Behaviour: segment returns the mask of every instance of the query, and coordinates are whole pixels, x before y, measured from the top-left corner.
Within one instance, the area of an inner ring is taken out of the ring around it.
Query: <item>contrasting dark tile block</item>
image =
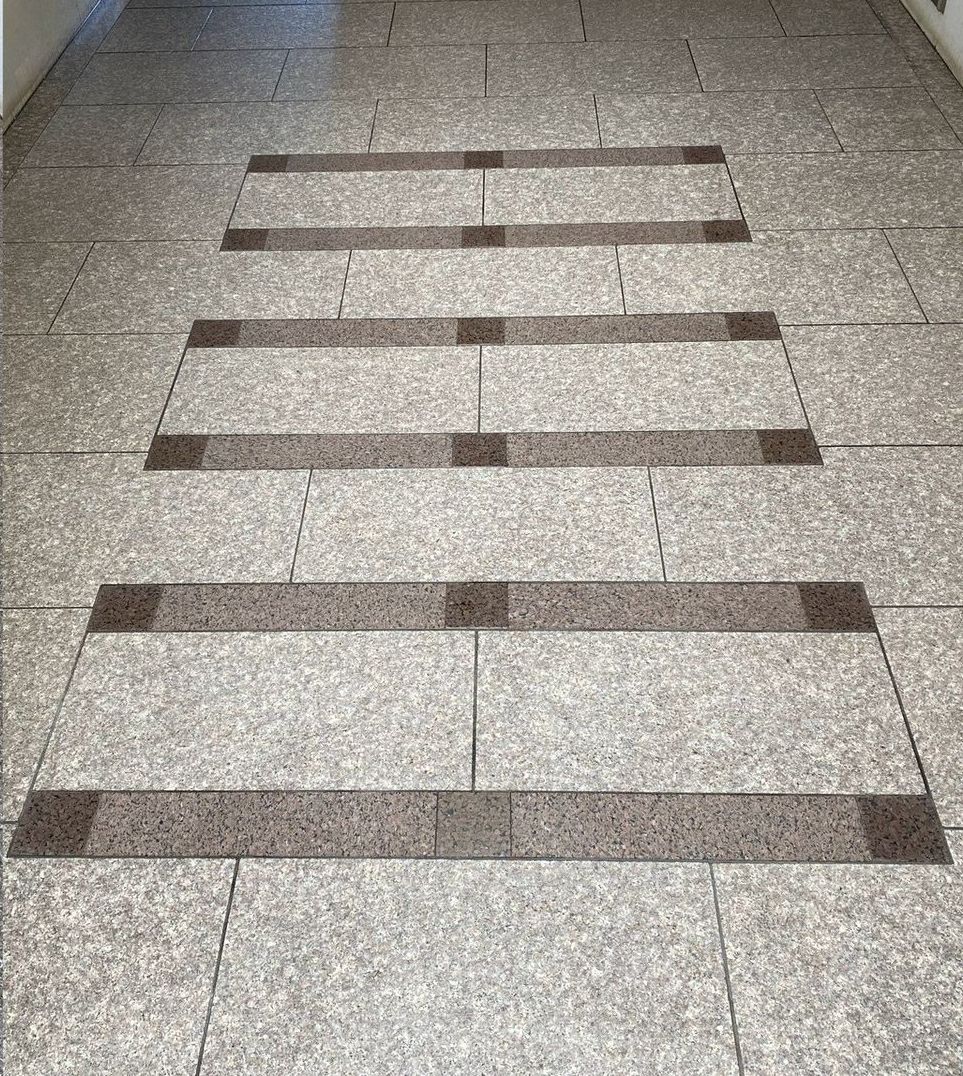
[[[503,858],[511,855],[511,817],[510,794],[499,792],[440,792],[438,796],[438,821],[436,847],[436,855],[441,858]]]
[[[445,628],[507,628],[509,624],[509,585],[505,583],[476,582],[446,583]]]
[[[503,433],[467,433],[452,435],[452,466],[505,466],[509,464],[508,451],[508,435]]]

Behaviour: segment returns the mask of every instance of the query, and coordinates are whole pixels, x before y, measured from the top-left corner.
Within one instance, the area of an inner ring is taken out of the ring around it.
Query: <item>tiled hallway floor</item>
[[[952,1076],[963,1063],[963,91],[896,0],[412,0],[323,4],[257,0],[104,0],[5,136],[4,739],[6,1070],[10,1076],[529,1076]]]

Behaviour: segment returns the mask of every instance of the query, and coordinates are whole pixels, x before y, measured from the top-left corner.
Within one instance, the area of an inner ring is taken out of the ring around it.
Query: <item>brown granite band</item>
[[[12,857],[133,857],[478,858],[755,862],[948,863],[950,858],[934,807],[927,796],[626,793],[523,791],[81,791],[44,790],[31,792],[7,852]]]
[[[623,582],[467,582],[369,583],[235,583],[113,584],[100,586],[87,628],[91,632],[129,632],[320,631],[494,629],[528,631],[642,631],[875,632],[876,624],[863,585],[855,582],[701,583]]]

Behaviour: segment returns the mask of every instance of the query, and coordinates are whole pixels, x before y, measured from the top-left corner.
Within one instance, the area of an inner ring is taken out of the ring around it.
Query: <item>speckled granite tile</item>
[[[288,579],[307,481],[304,472],[231,474],[145,474],[142,455],[12,455],[5,457],[5,604],[10,605],[90,605],[100,583],[114,581],[264,581]]]
[[[8,243],[3,246],[3,270],[4,330],[8,333],[46,333],[62,304],[91,248],[90,243],[44,243],[40,244]]]
[[[286,252],[220,253],[217,243],[98,243],[54,325],[54,332],[74,333],[79,332],[187,332],[196,318],[286,318],[337,317],[348,256],[346,252]]]
[[[469,633],[418,632],[414,633],[99,633],[88,636],[38,778],[37,788],[313,790],[318,789],[430,789],[466,787],[470,775],[472,723],[473,639]]]
[[[896,322],[923,321],[922,313],[884,236],[877,231],[755,232],[752,243],[693,246],[624,247],[620,251],[621,276],[628,312],[637,313],[748,309],[772,309],[782,325],[796,323]]]
[[[445,858],[504,858],[511,853],[511,809],[508,795],[503,793],[444,792],[439,795],[436,855]]]
[[[963,706],[963,609],[933,608],[898,609],[879,609],[877,615],[881,634],[943,823],[948,826],[963,826],[963,732],[959,719]]]
[[[27,610],[5,610],[2,615],[3,657],[3,793],[2,816],[4,820],[16,820],[43,748],[82,639],[87,618],[86,609],[31,609]]]
[[[5,1063],[9,1074],[53,1074],[72,1076],[96,1072],[123,1072],[132,1076],[155,1076],[160,1072],[187,1072],[194,1067],[206,1017],[231,884],[233,864],[225,862],[74,862],[7,859],[4,866]]]
[[[747,1073],[794,1072],[936,1073],[946,1071],[963,1052],[963,1028],[953,1016],[960,1003],[959,957],[963,946],[963,877],[959,867],[817,866],[721,866],[716,873],[722,926],[735,1008]]]
[[[118,52],[130,52],[137,53],[150,52],[189,51],[197,41],[202,28],[208,20],[209,10],[175,9],[154,10],[124,10],[99,48],[101,53]]]
[[[963,306],[963,228],[936,228],[895,230],[887,235],[928,319],[934,322],[959,322]]]
[[[458,580],[594,578],[609,579],[660,579],[661,570],[645,470],[631,469],[569,469],[529,471],[464,467],[449,470],[400,472],[378,471],[316,472],[312,480],[294,575],[296,581],[441,579]]]
[[[582,0],[586,33],[588,40],[638,38],[683,38],[782,35],[782,30],[769,4],[758,0]]]
[[[6,343],[6,361],[3,368],[4,420],[0,441],[3,451],[90,451],[145,451],[149,446],[183,351],[185,336],[133,336],[11,337]]]
[[[921,87],[850,90],[820,90],[817,95],[846,151],[946,150],[961,148],[961,143],[927,91]]]
[[[522,4],[509,0],[475,0],[471,3],[431,0],[431,2],[409,2],[396,9],[390,36],[390,45],[424,45],[511,42],[583,41],[582,20],[578,0],[526,0]]]
[[[963,587],[957,547],[963,517],[958,494],[963,475],[963,450],[953,448],[824,449],[824,468],[662,469],[652,473],[667,577],[695,581],[788,579],[862,579],[873,604],[937,604],[963,601]]]
[[[884,29],[866,0],[773,0],[773,8],[786,34],[792,36],[838,35],[855,34],[885,34]]]
[[[958,136],[963,140],[963,85],[932,90],[933,99]]]
[[[963,326],[918,326],[788,327],[784,332],[785,342],[815,435],[821,444],[963,444],[963,374],[958,357],[963,353]]]
[[[733,1076],[737,1072],[711,893],[704,868],[699,866],[481,863],[244,863],[241,868],[205,1054],[208,1076],[225,1076],[243,1065],[248,1076],[267,1076],[276,1072],[331,1074],[340,1072],[348,1055],[362,1071],[399,1072],[415,1067],[461,1076],[477,1071],[479,1056],[502,1071],[587,1071],[606,1076],[627,1071],[670,1071],[687,1076]],[[299,967],[296,983],[282,973],[287,967]],[[336,984],[330,976],[333,959],[341,970]],[[320,1021],[331,1031],[322,1037],[314,1032]]]
[[[280,7],[264,6],[234,7],[221,6],[213,8],[196,44],[196,50],[295,49],[329,47],[383,46],[387,44],[393,4],[369,2],[334,5],[305,4]]]
[[[707,792],[861,793],[868,792],[922,794],[923,785],[877,640],[868,634],[548,633],[485,633],[480,637],[478,661],[476,787],[482,789]]]
[[[58,110],[25,159],[25,167],[85,166],[98,165],[132,165],[160,112],[159,106],[145,105],[123,105],[108,107],[81,107]]]

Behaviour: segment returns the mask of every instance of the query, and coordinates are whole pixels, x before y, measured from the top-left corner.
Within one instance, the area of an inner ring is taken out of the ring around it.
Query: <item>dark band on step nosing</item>
[[[43,790],[31,792],[11,841],[8,856],[161,857],[223,857],[254,856],[348,858],[364,857],[561,859],[790,862],[949,863],[951,859],[932,801],[925,795],[851,795],[478,791],[81,791]]]
[[[716,466],[822,465],[820,451],[809,428],[777,430],[554,432],[284,434],[157,434],[151,441],[145,464],[145,470],[438,469],[466,467],[569,468]]]
[[[531,248],[665,244],[751,242],[751,235],[744,219],[673,221],[443,226],[226,228],[220,251],[306,251]]]
[[[546,168],[625,166],[660,166],[724,164],[727,160],[720,144],[707,145],[516,150],[430,151],[256,155],[249,157],[247,173],[271,173],[436,170]]]
[[[460,581],[404,583],[241,583],[109,584],[100,586],[88,624],[89,632],[442,630],[447,629],[496,629],[522,631],[659,631],[874,632],[877,627],[863,584],[852,582],[713,583]]]
[[[190,348],[264,347],[355,347],[601,344],[781,340],[781,332],[774,313],[767,311],[741,311],[724,313],[682,313],[678,314],[431,318],[195,320],[187,343]]]

